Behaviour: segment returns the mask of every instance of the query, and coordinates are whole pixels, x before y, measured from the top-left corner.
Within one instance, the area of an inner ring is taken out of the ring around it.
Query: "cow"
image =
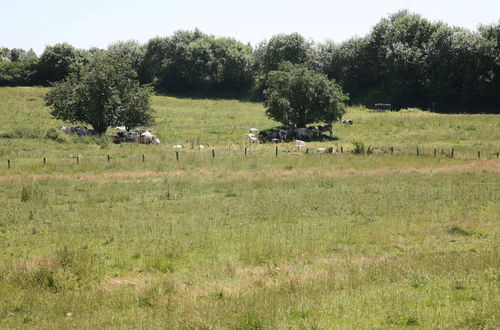
[[[331,147],[327,147],[329,148],[319,148],[317,149],[317,153],[333,153],[333,148]]]
[[[59,125],[61,126],[57,126],[57,128],[64,132],[68,134],[72,133],[73,131],[71,127],[63,126]]]
[[[127,132],[118,132],[115,134],[113,134],[113,143],[118,144],[125,142],[137,142],[143,144],[159,144],[162,142],[158,138],[149,131],[134,131],[130,132],[126,131]]]
[[[278,130],[280,131],[278,132],[280,141],[283,142],[287,141],[288,132],[287,130],[282,128],[282,129]]]
[[[331,123],[328,124],[324,125],[320,125],[319,124],[318,129],[320,133],[327,132],[329,132],[331,137],[333,133],[332,127],[333,128]]]
[[[301,140],[305,140],[310,141],[312,140],[314,135],[314,131],[310,129],[306,128],[293,128],[293,135],[296,139]]]
[[[300,140],[296,140],[295,142],[295,146],[299,148],[304,147],[307,145],[304,141]]]
[[[78,126],[73,128],[73,131],[76,132],[77,135],[82,136],[87,136],[100,135],[94,130],[86,128],[88,127],[82,126],[84,127]]]
[[[278,139],[280,138],[279,131],[274,129],[270,129],[268,130],[260,131],[258,135],[258,138],[262,141],[264,142],[271,141],[274,139]]]
[[[156,144],[160,144],[160,140],[155,137],[150,131],[144,131],[146,132],[142,132],[139,137],[139,143],[145,144],[149,144],[153,143]]]
[[[250,133],[257,133],[259,130],[256,128],[251,128],[249,129]]]
[[[341,122],[342,124],[351,125],[353,124],[353,120],[352,119],[348,119],[346,120],[342,120]]]

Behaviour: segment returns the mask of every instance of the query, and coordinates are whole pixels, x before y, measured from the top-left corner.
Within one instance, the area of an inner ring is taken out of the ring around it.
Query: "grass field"
[[[162,146],[111,144],[108,138],[80,138],[57,134],[52,128],[61,123],[50,118],[41,98],[47,90],[39,88],[0,88],[0,328],[206,328],[257,329],[280,328],[396,328],[495,329],[500,327],[500,223],[500,161],[495,157],[500,148],[500,117],[496,115],[442,115],[412,110],[395,113],[372,113],[362,108],[350,108],[345,117],[354,119],[354,126],[334,125],[336,140],[310,143],[310,154],[295,149],[291,143],[280,145],[277,158],[274,145],[247,146],[244,135],[250,127],[266,128],[278,125],[265,117],[262,105],[228,100],[193,100],[154,96],[156,124],[151,129],[163,142]],[[340,155],[314,154],[314,147],[341,146],[347,151]],[[371,155],[352,155],[353,142],[361,142],[374,151]],[[207,145],[205,150],[187,148],[175,159],[173,144]],[[456,157],[448,157],[453,147]],[[394,146],[394,156],[387,151]]]

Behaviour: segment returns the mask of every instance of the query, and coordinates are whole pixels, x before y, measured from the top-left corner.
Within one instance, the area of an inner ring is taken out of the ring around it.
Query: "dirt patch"
[[[285,177],[315,175],[331,177],[338,177],[354,175],[378,175],[399,174],[418,173],[422,174],[450,172],[472,172],[483,171],[500,173],[500,160],[496,159],[489,160],[477,160],[462,164],[438,167],[427,167],[421,168],[411,167],[391,168],[383,167],[365,170],[357,170],[353,168],[349,168],[337,170],[328,170],[315,168],[299,169],[244,170],[230,171],[220,171],[202,169],[197,171],[191,171],[179,170],[167,172],[159,171],[124,171],[104,173],[46,174],[9,175],[5,176],[0,176],[0,182],[26,181],[51,180],[101,181],[128,180],[144,178],[167,177],[209,177],[216,176],[239,177]]]

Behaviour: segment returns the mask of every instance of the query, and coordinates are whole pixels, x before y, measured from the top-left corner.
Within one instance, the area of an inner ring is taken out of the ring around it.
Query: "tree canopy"
[[[0,86],[47,84],[65,79],[71,72],[76,71],[97,53],[107,53],[131,63],[142,84],[151,84],[158,92],[194,96],[251,98],[262,101],[268,75],[285,62],[303,65],[336,81],[350,96],[350,104],[362,104],[370,108],[376,103],[391,103],[393,109],[416,107],[441,112],[500,112],[500,23],[479,26],[476,32],[438,22],[432,22],[416,14],[403,10],[380,20],[366,36],[357,37],[338,44],[332,41],[317,43],[307,40],[298,33],[279,34],[253,48],[234,39],[208,35],[197,29],[190,31],[177,31],[171,36],[153,38],[143,46],[136,41],[117,42],[105,50],[94,49],[80,50],[66,43],[47,46],[39,59],[34,52],[15,48],[0,48]]]
[[[280,70],[270,72],[267,81],[268,88],[264,91],[265,99],[266,113],[269,117],[286,125],[291,124],[300,127],[304,127],[308,124],[318,122],[322,122],[331,123],[340,119],[345,112],[346,102],[349,98],[342,91],[341,87],[333,81],[329,80],[327,77],[301,65],[294,65],[289,63],[285,63],[280,66]]]
[[[45,95],[46,104],[50,109],[52,117],[73,123],[88,123],[100,134],[104,133],[109,126],[119,126],[124,125],[128,130],[138,126],[150,124],[153,119],[151,114],[150,97],[151,91],[149,87],[141,87],[131,62],[103,53],[95,53],[88,64],[80,67],[76,72],[72,72],[64,81],[55,83],[49,92]]]

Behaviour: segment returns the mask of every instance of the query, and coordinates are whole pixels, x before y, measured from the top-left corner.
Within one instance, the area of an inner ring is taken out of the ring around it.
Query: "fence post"
[[[179,161],[179,153],[180,152],[176,151],[176,160]]]
[[[419,155],[419,148],[417,145],[416,149],[416,153],[418,157]]]
[[[142,162],[145,162],[145,156],[146,155],[142,154]]]
[[[215,158],[215,151],[216,150],[212,149],[212,154],[214,160]]]
[[[437,151],[436,147],[435,149],[434,147],[434,157],[436,157]]]
[[[367,150],[367,155],[369,155],[370,154],[371,146],[369,146]]]
[[[44,156],[43,160],[43,164],[46,165],[46,159]]]
[[[499,158],[499,154],[500,154],[498,151],[496,154],[497,160]]]
[[[107,161],[109,164],[110,160],[110,155],[107,155]]]
[[[276,146],[275,152],[275,156],[278,157],[278,146]]]
[[[393,155],[394,148],[393,149],[392,145],[390,151],[391,149],[391,155]]]
[[[341,152],[343,155],[344,151],[342,145],[341,148]]]
[[[76,156],[77,164],[79,164],[79,156]]]
[[[309,150],[309,148],[306,148],[306,154],[308,154]]]
[[[7,160],[8,168],[9,170],[11,168],[11,164],[10,159]]]
[[[454,156],[454,150],[452,147],[451,154],[451,158],[455,157]]]
[[[478,160],[480,157],[480,151],[477,152],[478,156]]]
[[[247,156],[247,147],[245,147],[244,152],[245,156]]]

